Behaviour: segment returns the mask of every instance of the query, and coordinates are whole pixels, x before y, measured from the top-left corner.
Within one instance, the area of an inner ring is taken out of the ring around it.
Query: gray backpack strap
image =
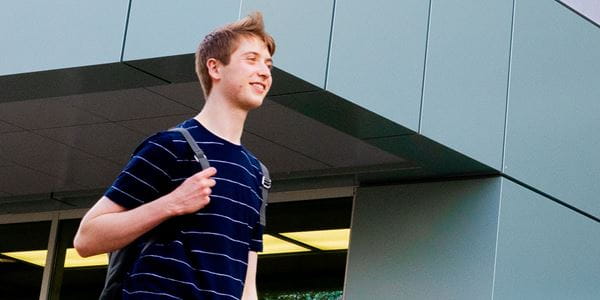
[[[174,128],[169,129],[169,131],[171,131],[180,132],[184,137],[195,154],[194,156],[195,160],[201,164],[202,170],[206,169],[211,166],[210,165],[206,156],[202,150],[197,144],[195,140],[192,136],[187,129],[178,127]]]
[[[264,226],[266,225],[266,209],[268,197],[268,193],[272,183],[271,180],[268,169],[262,162],[259,162],[260,164],[263,176],[261,180],[262,202],[260,212],[260,224]]]

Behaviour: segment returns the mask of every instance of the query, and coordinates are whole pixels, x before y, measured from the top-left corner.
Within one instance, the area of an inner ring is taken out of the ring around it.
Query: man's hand
[[[188,214],[196,212],[206,206],[210,200],[211,188],[217,183],[211,177],[216,174],[216,168],[210,167],[188,178],[178,187],[174,190],[166,197],[159,199],[164,202],[165,208],[171,215],[176,216]]]

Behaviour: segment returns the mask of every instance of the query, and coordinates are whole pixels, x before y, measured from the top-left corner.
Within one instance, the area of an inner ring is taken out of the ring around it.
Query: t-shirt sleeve
[[[173,166],[176,161],[176,157],[172,150],[169,150],[171,141],[167,135],[159,133],[143,141],[134,152],[129,161],[113,183],[107,190],[104,195],[116,203],[129,209],[134,208],[140,205],[154,200],[164,195],[168,190],[172,184],[172,170]]]
[[[261,222],[257,222],[253,228],[252,231],[251,236],[250,247],[250,251],[258,252],[262,252],[263,250],[263,236],[264,226],[259,223]]]

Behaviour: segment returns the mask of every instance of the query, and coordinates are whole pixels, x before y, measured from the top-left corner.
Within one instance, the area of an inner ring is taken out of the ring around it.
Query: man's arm
[[[258,257],[257,252],[249,251],[248,257],[248,261],[246,277],[244,287],[243,293],[242,300],[258,300],[257,294],[256,283],[257,259]]]
[[[106,197],[102,197],[85,215],[75,236],[74,245],[80,255],[84,257],[113,251],[122,248],[153,228],[172,217],[196,212],[208,204],[211,191],[216,182],[210,177],[217,173],[215,168],[208,168],[188,178],[178,187],[170,193],[157,199],[130,210],[127,210]]]

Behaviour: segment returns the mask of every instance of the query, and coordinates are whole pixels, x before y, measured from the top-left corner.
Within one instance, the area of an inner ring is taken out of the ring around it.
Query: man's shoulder
[[[147,137],[139,144],[137,150],[136,148],[136,152],[140,150],[141,148],[149,146],[149,145],[158,144],[162,146],[169,147],[173,144],[173,140],[177,137],[178,133],[174,132],[166,131],[155,132],[154,134]]]
[[[244,154],[248,156],[250,160],[258,164],[262,162],[261,161],[254,153],[244,146],[242,151],[243,151]]]
[[[263,167],[268,169],[268,167],[253,153],[245,147],[243,147],[242,152],[243,154],[259,175],[263,175]]]
[[[146,148],[153,147],[157,147],[162,149],[175,156],[176,157],[178,152],[180,152],[185,148],[185,144],[180,143],[186,141],[180,132],[170,130],[169,128],[165,130],[159,131],[145,138],[138,146],[133,153],[139,152]],[[175,127],[181,127],[184,122]]]

